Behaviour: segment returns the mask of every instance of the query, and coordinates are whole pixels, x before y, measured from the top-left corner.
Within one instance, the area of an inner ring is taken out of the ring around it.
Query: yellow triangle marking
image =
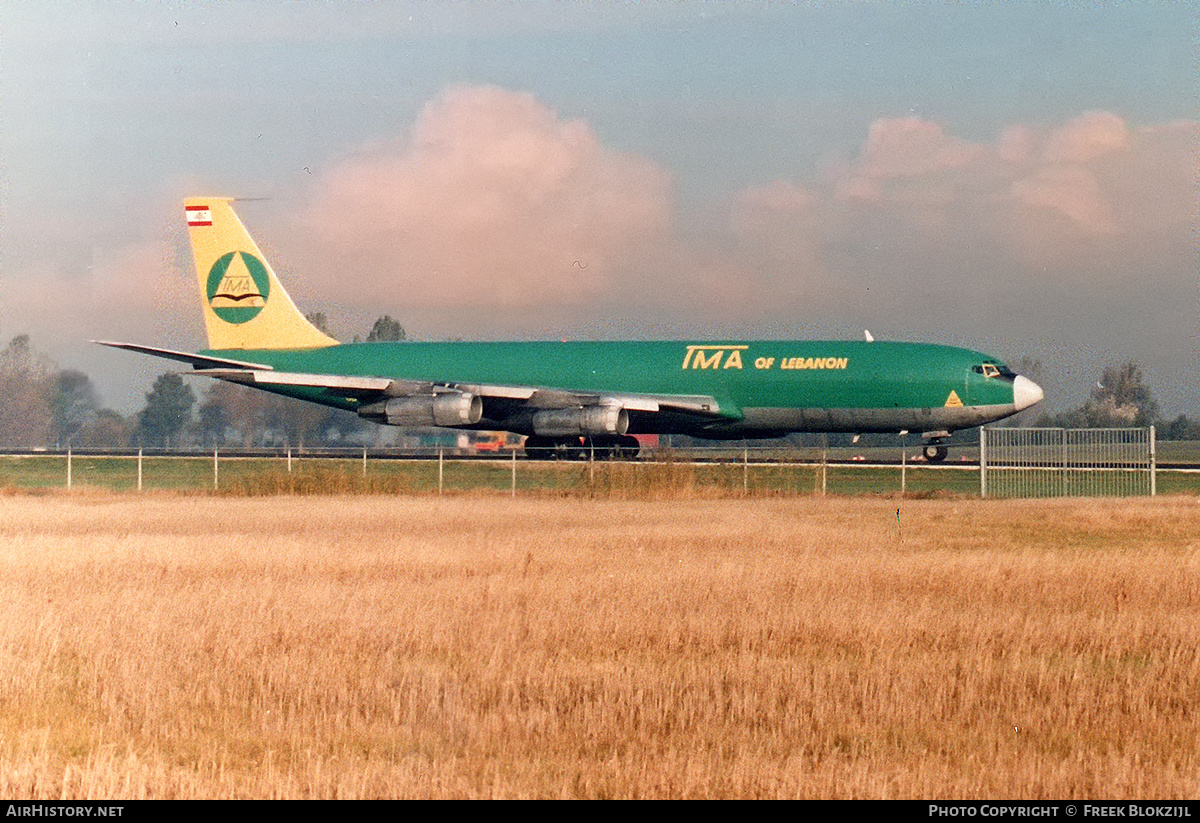
[[[949,394],[949,395],[944,405],[946,407],[963,407],[964,405],[960,398],[953,389]]]

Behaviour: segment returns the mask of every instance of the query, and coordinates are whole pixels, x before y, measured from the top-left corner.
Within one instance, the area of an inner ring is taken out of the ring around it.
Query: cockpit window
[[[986,378],[994,378],[998,377],[1004,380],[1009,381],[1014,380],[1017,375],[1007,366],[1002,363],[998,364],[990,362],[987,362],[973,367],[974,372],[982,375]]]

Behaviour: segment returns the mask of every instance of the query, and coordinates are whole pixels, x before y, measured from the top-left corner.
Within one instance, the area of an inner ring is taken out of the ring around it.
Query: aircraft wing
[[[261,388],[306,388],[320,390],[323,394],[369,401],[404,396],[432,393],[435,384],[428,382],[399,380],[390,378],[311,374],[277,371],[273,369],[241,368],[196,368],[195,374]]]
[[[486,398],[501,398],[519,400],[532,409],[557,408],[581,405],[619,405],[631,411],[652,413],[666,411],[723,417],[718,401],[711,396],[689,395],[590,392],[540,387],[487,385],[462,383],[445,385],[451,388],[474,393]]]
[[[530,386],[421,381],[382,377],[369,377],[296,373],[259,368],[232,368],[226,367],[197,367],[193,373],[262,388],[291,387],[312,389],[331,396],[354,398],[363,403],[452,391],[475,394],[494,405],[514,408],[547,409],[595,405],[619,405],[631,412],[676,414],[720,419],[725,417],[717,400],[711,396],[693,395],[659,395],[593,392]]]
[[[485,418],[500,421],[520,412],[587,406],[621,406],[631,414],[640,417],[670,416],[712,421],[736,419],[741,413],[734,409],[724,409],[713,396],[582,391],[563,388],[442,381],[427,381],[388,377],[318,374],[279,371],[272,366],[239,360],[126,343],[92,341],[100,344],[179,361],[191,365],[195,374],[286,394],[291,390],[304,390],[305,399],[332,402],[343,407],[346,401],[358,409],[395,398],[428,396],[448,392],[470,393],[483,399]]]

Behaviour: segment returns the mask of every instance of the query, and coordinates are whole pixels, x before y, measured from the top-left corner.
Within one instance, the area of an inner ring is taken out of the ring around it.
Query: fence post
[[[821,470],[821,493],[823,497],[827,495],[827,447],[822,449]]]
[[[516,449],[514,445],[511,451],[512,456],[511,495],[515,499],[516,485]]]
[[[72,452],[70,446],[68,446],[67,453],[67,471],[66,478],[68,490],[72,488]]]
[[[362,468],[362,476],[366,478],[367,470],[367,449],[365,445],[363,449]]]
[[[981,498],[987,498],[988,494],[987,485],[987,429],[981,426],[980,431],[980,453],[979,457],[980,475],[980,490]]]
[[[1153,498],[1156,494],[1156,429],[1154,425],[1149,426],[1149,464],[1150,486],[1150,494]]]
[[[438,458],[438,494],[443,495],[444,460],[444,446],[439,445]]]
[[[292,470],[292,455],[290,446],[289,446],[286,453],[287,461],[287,470],[290,474]]]
[[[137,489],[140,493],[143,489],[143,464],[142,460],[143,456],[142,448],[139,446],[137,458]]]
[[[744,442],[743,455],[743,494],[748,496],[748,445]]]
[[[1063,428],[1060,433],[1062,440],[1061,458],[1062,464],[1062,497],[1069,497],[1071,476],[1069,472],[1069,430]]]
[[[218,478],[218,449],[214,447],[213,460],[213,485],[214,491],[219,489]]]

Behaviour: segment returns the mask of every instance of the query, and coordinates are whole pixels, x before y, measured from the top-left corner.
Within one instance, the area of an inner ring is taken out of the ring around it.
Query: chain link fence
[[[983,497],[1037,497],[1134,496],[1157,494],[1155,428],[1064,429],[1060,428],[981,428],[980,457],[980,492]]]

